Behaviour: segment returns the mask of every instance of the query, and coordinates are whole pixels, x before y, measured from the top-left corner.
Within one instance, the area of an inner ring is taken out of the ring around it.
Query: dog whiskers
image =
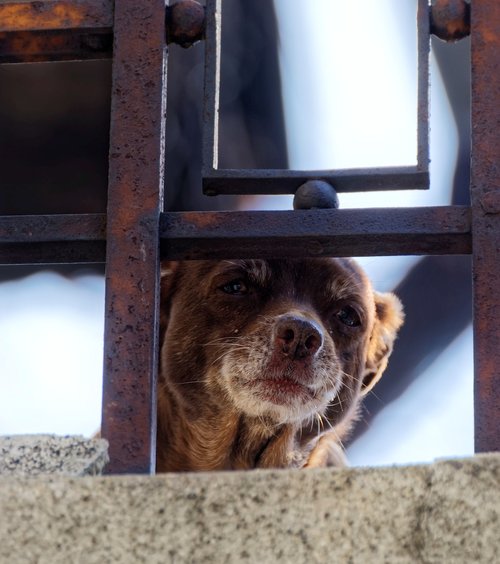
[[[248,351],[252,352],[253,348],[251,346],[245,345],[231,345],[230,349],[225,351],[220,355],[213,360],[210,366],[212,367],[214,366],[223,359],[228,356],[234,353],[234,350],[245,351],[249,352]]]
[[[215,346],[223,344],[233,345],[233,344],[238,342],[244,340],[241,336],[228,336],[224,337],[221,337],[208,342],[203,344],[202,346],[204,347],[211,346]]]

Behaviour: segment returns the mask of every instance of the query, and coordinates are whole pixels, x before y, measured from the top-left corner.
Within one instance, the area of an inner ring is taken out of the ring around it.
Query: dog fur
[[[169,262],[162,265],[161,325],[160,332],[161,345],[158,398],[157,472],[264,468],[343,466],[345,462],[342,444],[356,419],[361,399],[376,383],[384,371],[403,317],[401,304],[394,295],[374,292],[368,278],[352,259],[317,259],[206,261]]]

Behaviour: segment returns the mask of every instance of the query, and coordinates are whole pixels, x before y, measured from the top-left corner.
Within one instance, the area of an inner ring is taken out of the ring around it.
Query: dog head
[[[163,264],[162,291],[162,338],[160,388],[168,392],[190,417],[199,417],[207,410],[222,409],[276,425],[289,423],[303,425],[317,416],[326,414],[331,425],[336,425],[355,409],[360,397],[372,388],[384,370],[403,317],[400,301],[393,295],[375,293],[363,272],[351,259],[319,259],[206,261],[190,261]]]

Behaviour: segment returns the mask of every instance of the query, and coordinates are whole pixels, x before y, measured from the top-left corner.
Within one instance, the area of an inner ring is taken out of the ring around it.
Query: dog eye
[[[224,293],[232,295],[244,295],[248,293],[248,288],[245,282],[241,279],[237,279],[230,282],[224,285],[220,288]]]
[[[337,318],[345,325],[349,327],[357,327],[361,325],[361,321],[359,316],[355,309],[350,306],[346,306],[340,310],[337,314]]]

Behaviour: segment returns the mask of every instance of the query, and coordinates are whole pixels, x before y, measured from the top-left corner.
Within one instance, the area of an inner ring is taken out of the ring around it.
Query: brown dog
[[[361,397],[377,382],[386,366],[397,332],[403,320],[401,304],[393,294],[375,294],[366,276],[352,260],[345,259],[193,261],[163,264],[161,316],[161,352],[159,382],[157,468],[158,472],[344,465],[342,442],[356,418]]]

